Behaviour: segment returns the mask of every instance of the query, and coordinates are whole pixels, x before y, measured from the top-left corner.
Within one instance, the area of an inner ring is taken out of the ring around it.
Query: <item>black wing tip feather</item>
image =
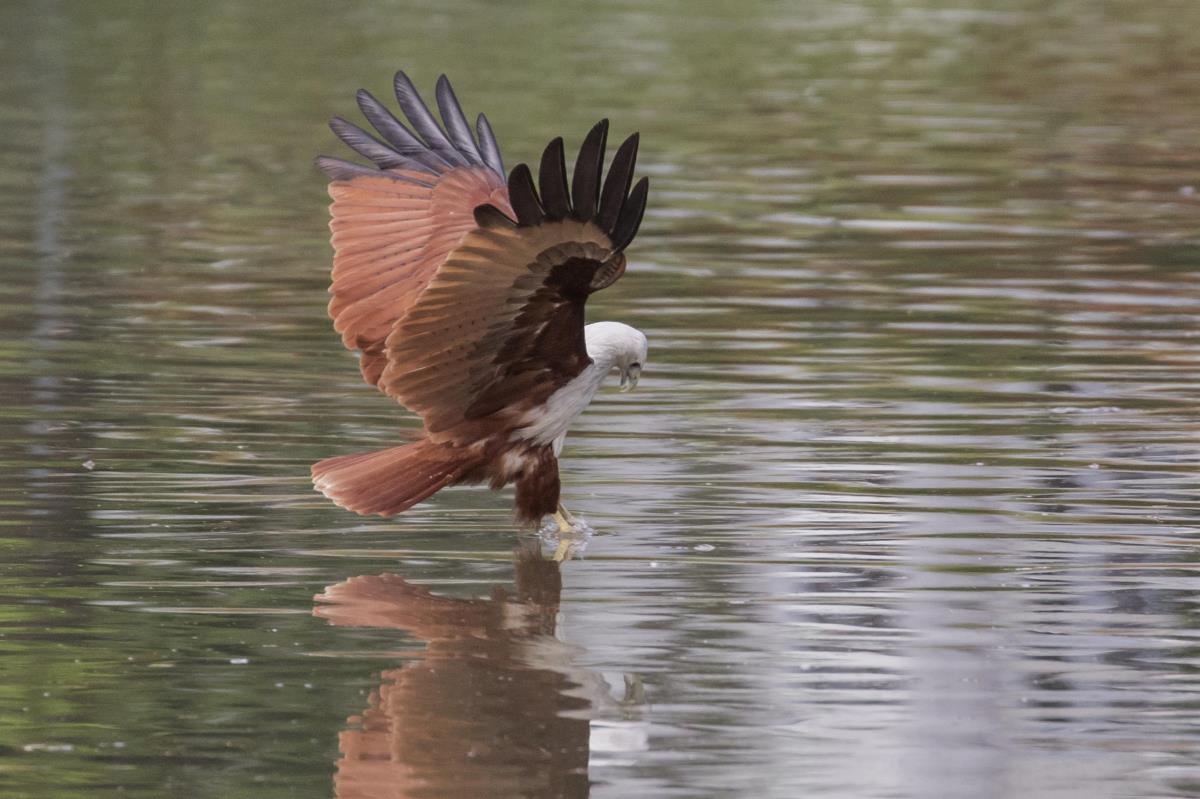
[[[436,82],[435,97],[444,126],[451,142],[457,151],[475,165],[483,165],[484,163],[462,108],[446,75],[442,73]]]
[[[535,188],[531,171],[527,164],[520,163],[511,172],[508,179],[508,190],[510,204],[521,226],[531,226],[539,224],[548,218]]]
[[[572,187],[572,196],[576,220],[584,221],[592,218],[598,205],[609,122],[606,117],[595,124],[584,139],[574,165]]]
[[[379,170],[329,156],[319,155],[314,158],[314,164],[333,181],[348,180],[365,174],[374,175],[379,174]]]
[[[330,120],[329,126],[333,133],[345,144],[359,154],[369,159],[381,170],[407,166],[410,162],[401,153],[379,140],[363,129],[339,116]]]
[[[399,168],[439,175],[457,166],[480,166],[491,169],[500,177],[505,176],[499,149],[489,123],[481,114],[473,133],[447,75],[438,76],[435,92],[436,102],[441,119],[440,123],[420,96],[408,75],[399,69],[393,77],[394,92],[411,131],[366,89],[356,91],[358,106],[379,137],[339,117],[335,117],[329,124],[336,135],[354,151],[370,159],[380,171]],[[343,175],[349,174],[343,167],[334,170]],[[373,171],[370,167],[362,166],[362,170]],[[330,170],[322,167],[331,176]]]
[[[623,207],[629,195],[640,138],[636,131],[625,139],[618,148],[604,181],[600,196],[600,204],[597,213],[597,223],[603,229],[610,232],[615,228]]]
[[[502,176],[506,174],[498,144],[488,118],[481,112],[476,118],[476,131],[480,146],[481,153],[486,163],[496,172]]]
[[[473,214],[477,225],[481,228],[487,229],[498,228],[512,228],[517,226],[517,222],[510,218],[494,205],[486,203],[474,208]]]
[[[548,218],[557,221],[564,219],[572,214],[569,189],[566,174],[564,143],[562,137],[557,137],[548,144],[543,153],[539,167],[538,184],[544,209]]]
[[[510,172],[508,180],[510,200],[520,226],[528,226],[571,217],[579,221],[592,221],[602,229],[611,241],[615,252],[624,250],[631,242],[639,229],[648,197],[649,179],[644,177],[631,188],[640,136],[635,132],[621,144],[602,183],[603,162],[609,122],[602,118],[588,133],[577,157],[571,187],[567,188],[562,139],[558,137],[551,141],[543,153],[538,177],[539,197],[528,164],[519,164]]]
[[[335,182],[363,176],[388,177],[423,186],[434,185],[417,177],[396,175],[396,168],[429,174],[433,178],[457,166],[482,166],[504,176],[504,167],[488,118],[479,113],[473,134],[447,76],[443,73],[436,81],[435,98],[442,120],[440,125],[405,71],[398,69],[393,78],[393,90],[412,131],[367,90],[361,88],[356,94],[359,107],[379,137],[338,116],[329,122],[332,130],[349,148],[373,161],[374,167],[320,155],[314,163]],[[527,226],[568,218],[595,222],[609,237],[616,252],[625,249],[636,235],[645,210],[649,179],[643,178],[630,190],[640,135],[635,132],[620,145],[605,176],[603,166],[610,120],[603,118],[590,129],[575,161],[571,182],[568,186],[562,137],[552,139],[542,155],[536,186],[528,164],[518,164],[508,175],[509,200],[517,218],[515,222],[491,205],[482,205],[475,209],[476,222],[485,227],[503,223]]]
[[[433,186],[433,182],[423,181],[418,178],[348,161],[343,159],[324,155],[314,157],[314,164],[332,181],[348,181],[362,177],[382,178],[429,188]]]
[[[622,208],[612,234],[615,250],[622,251],[631,243],[638,231],[645,211],[650,181],[648,177],[642,177],[634,186]]]

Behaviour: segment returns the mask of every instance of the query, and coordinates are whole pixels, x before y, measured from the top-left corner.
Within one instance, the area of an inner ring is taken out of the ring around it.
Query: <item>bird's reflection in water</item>
[[[362,715],[350,719],[351,727],[340,734],[340,757],[335,778],[336,796],[340,799],[395,797],[545,796],[580,797],[589,795],[589,718],[596,703],[611,702],[603,679],[571,666],[571,647],[554,637],[561,587],[560,565],[533,548],[517,550],[515,595],[497,586],[488,600],[442,598],[393,574],[355,577],[330,587],[316,597],[315,614],[336,625],[398,629],[428,642],[426,652],[413,663],[384,672]]]

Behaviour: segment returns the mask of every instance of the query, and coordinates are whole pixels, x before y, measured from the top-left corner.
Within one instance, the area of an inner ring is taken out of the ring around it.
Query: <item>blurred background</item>
[[[1200,5],[1190,0],[835,0],[709,2],[24,2],[0,5],[0,796],[13,797],[753,796],[758,797],[1176,797],[1200,792],[1200,518],[1197,403],[1200,332]],[[311,157],[346,154],[324,124],[334,114],[357,120],[356,88],[384,97],[399,67],[427,94],[446,71],[468,113],[487,112],[510,168],[562,134],[570,153],[600,116],[612,119],[614,140],[639,129],[652,199],[625,278],[589,303],[590,320],[623,320],[648,332],[652,352],[637,393],[599,396],[564,451],[565,502],[597,530],[583,558],[557,568],[515,555],[508,498],[473,489],[450,490],[394,520],[358,519],[310,491],[312,460],[387,444],[414,421],[362,380],[324,315],[329,262],[325,184]]]

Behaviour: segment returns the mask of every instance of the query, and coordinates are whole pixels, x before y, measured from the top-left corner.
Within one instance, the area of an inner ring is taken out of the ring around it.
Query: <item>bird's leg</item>
[[[573,515],[563,504],[559,503],[553,517],[557,527],[558,545],[553,557],[555,561],[561,562],[583,551],[590,536],[590,529],[586,523]]]
[[[560,502],[554,514],[554,518],[558,526],[558,530],[560,534],[574,530],[576,525],[576,520],[564,505]]]
[[[574,533],[576,529],[576,520],[565,506],[560,501],[553,516],[557,525],[560,539],[553,558],[557,562],[561,563],[571,556],[576,546],[577,542],[565,536],[570,533]]]

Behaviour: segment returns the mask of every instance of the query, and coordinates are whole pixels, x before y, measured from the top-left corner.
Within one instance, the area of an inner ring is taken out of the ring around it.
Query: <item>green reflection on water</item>
[[[589,776],[598,795],[917,795],[1009,784],[1015,795],[1186,795],[1194,784],[1196,329],[1199,5],[1037,2],[584,3],[292,4],[7,3],[0,11],[0,320],[1,562],[0,792],[8,796],[329,796],[345,718],[369,706],[377,674],[423,652],[421,637],[370,628],[331,628],[311,616],[313,595],[356,575],[396,572],[450,600],[469,601],[512,579],[506,500],[475,491],[453,491],[391,523],[348,517],[309,491],[307,463],[331,453],[375,446],[411,421],[362,383],[323,316],[329,256],[323,183],[310,158],[337,149],[325,119],[352,112],[360,85],[382,94],[398,66],[427,86],[449,71],[468,110],[488,112],[510,165],[534,157],[554,134],[575,142],[600,115],[613,119],[614,136],[639,128],[654,194],[628,277],[597,298],[592,318],[619,318],[651,333],[651,365],[636,396],[601,400],[583,419],[565,459],[568,499],[601,531],[586,560],[567,565],[559,635],[573,641],[572,670],[644,675],[653,729],[646,752],[590,752]],[[594,724],[612,712],[590,699]]]

